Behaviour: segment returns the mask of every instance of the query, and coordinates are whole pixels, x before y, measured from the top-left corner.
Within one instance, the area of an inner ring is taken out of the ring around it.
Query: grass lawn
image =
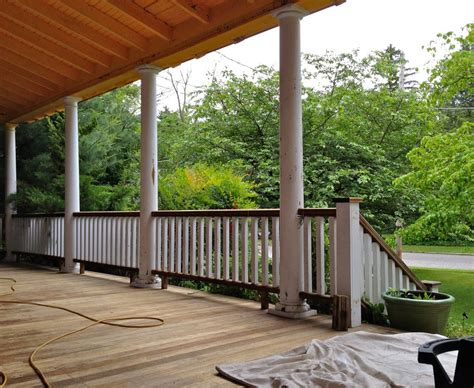
[[[438,253],[450,253],[454,254],[459,253],[470,254],[474,254],[474,246],[423,246],[407,245],[403,245],[403,251],[410,252],[415,252]]]
[[[456,300],[450,312],[450,322],[452,322],[453,330],[459,329],[462,335],[473,335],[474,325],[474,271],[466,270],[429,269],[423,268],[412,268],[413,272],[422,280],[437,280],[442,282],[440,291],[454,296]],[[469,317],[466,323],[470,326],[470,329],[462,331],[462,315],[465,311]],[[460,335],[455,333],[454,336]]]

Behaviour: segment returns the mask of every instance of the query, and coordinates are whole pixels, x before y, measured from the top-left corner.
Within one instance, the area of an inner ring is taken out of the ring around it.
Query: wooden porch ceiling
[[[271,16],[270,12],[288,3],[296,3],[312,13],[343,2],[345,0],[81,0],[0,0],[0,122],[12,122],[17,123],[34,120],[62,109],[62,97],[72,95],[87,99],[136,80],[139,76],[134,69],[139,65],[152,63],[162,68],[172,67],[276,26],[278,22]]]

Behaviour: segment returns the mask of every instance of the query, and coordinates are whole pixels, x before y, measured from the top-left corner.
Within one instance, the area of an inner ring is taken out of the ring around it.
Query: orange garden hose
[[[46,377],[39,367],[36,364],[34,359],[38,352],[52,343],[64,338],[86,330],[93,326],[101,324],[106,325],[127,328],[150,328],[160,326],[164,324],[164,320],[157,317],[140,316],[124,317],[118,317],[102,319],[97,319],[68,308],[59,306],[28,301],[6,300],[0,300],[0,304],[13,304],[30,305],[61,310],[77,315],[92,322],[84,327],[71,331],[50,339],[36,347],[29,357],[29,363],[45,387],[51,387]],[[4,294],[0,294],[0,296],[5,296],[12,295],[15,291],[14,285],[18,282],[13,278],[0,277],[0,281],[6,281],[10,282],[10,291]],[[117,323],[119,321],[123,321],[126,320],[146,320],[155,321],[155,322],[143,325],[136,325]],[[6,386],[8,379],[5,372],[0,371],[0,388],[2,388]]]

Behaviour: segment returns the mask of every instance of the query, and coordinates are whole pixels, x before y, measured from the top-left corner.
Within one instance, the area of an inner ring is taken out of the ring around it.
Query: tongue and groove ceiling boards
[[[286,4],[298,4],[312,13],[340,3],[344,0],[73,0],[0,0],[0,122],[16,122],[31,121],[62,109],[62,97],[72,95],[87,99],[136,80],[139,74],[133,69],[142,64],[153,64],[163,68],[172,67],[276,26],[277,22],[270,12]]]

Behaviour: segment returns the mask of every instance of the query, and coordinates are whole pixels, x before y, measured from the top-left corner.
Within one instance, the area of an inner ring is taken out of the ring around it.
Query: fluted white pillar
[[[140,220],[139,273],[132,284],[133,287],[146,288],[157,288],[161,287],[161,281],[158,276],[152,275],[155,253],[155,230],[152,216],[152,212],[158,210],[158,165],[157,160],[158,154],[156,91],[156,75],[160,69],[154,66],[148,65],[137,68],[141,81],[141,165],[140,194]]]
[[[304,275],[303,240],[303,224],[298,215],[298,209],[304,207],[303,175],[303,141],[302,118],[301,85],[300,19],[308,13],[302,8],[295,5],[287,5],[277,10],[273,15],[279,20],[280,30],[280,237],[280,301],[271,313],[291,318],[300,318],[316,314],[299,295],[303,288]]]
[[[75,252],[75,225],[72,213],[80,211],[79,162],[78,111],[78,103],[80,99],[72,96],[64,97],[65,117],[65,204],[64,227],[64,262],[61,268],[61,272],[70,272],[79,273],[79,264],[73,261]]]
[[[10,196],[17,192],[17,182],[16,159],[16,132],[15,132],[17,124],[7,123],[5,125],[5,202],[5,217],[4,222],[5,228],[6,260],[11,262],[14,258],[12,253],[13,243],[13,234],[12,215],[17,212],[15,204],[11,201]]]

